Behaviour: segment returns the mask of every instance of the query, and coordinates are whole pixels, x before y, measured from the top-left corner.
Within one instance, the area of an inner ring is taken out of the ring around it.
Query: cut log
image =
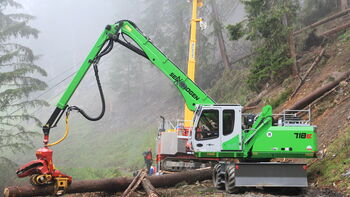
[[[315,100],[320,97],[327,92],[336,86],[342,81],[347,79],[350,75],[350,71],[345,73],[336,79],[335,80],[335,81],[329,83],[319,88],[312,92],[307,96],[297,102],[288,109],[290,110],[300,110],[304,108],[314,101]]]
[[[342,11],[330,16],[316,22],[297,31],[296,31],[293,33],[295,36],[311,28],[313,28],[323,24],[332,20],[338,18],[347,14],[350,12],[350,9],[345,9],[347,10]]]
[[[350,75],[350,71],[345,73],[336,79],[335,80],[335,81],[329,83],[319,88],[312,92],[308,95],[302,99],[295,103],[295,104],[288,108],[288,110],[301,110],[312,104],[318,99],[329,92],[330,91],[337,86],[338,86],[339,83],[345,80],[349,79]],[[283,115],[274,115],[273,118],[274,121],[276,121]],[[281,114],[282,114],[282,112],[278,113]]]
[[[158,197],[159,195],[156,191],[156,190],[149,180],[148,178],[144,178],[142,181],[142,185],[148,196],[149,197]]]
[[[320,34],[319,36],[322,37],[327,37],[340,31],[347,30],[345,29],[350,28],[350,22],[348,23],[347,23],[343,25],[336,27],[326,32]]]
[[[95,180],[73,181],[69,187],[66,193],[76,193],[95,192],[99,192],[103,191],[108,192],[121,192],[125,190],[132,181],[134,179],[125,177],[121,177],[119,178],[113,178],[109,179]],[[193,183],[197,181],[202,181],[206,180],[211,179],[211,169],[205,169],[203,170],[196,170],[181,172],[174,174],[154,176],[148,177],[151,183],[155,187],[170,187],[175,185],[181,182]],[[47,186],[38,186],[26,185],[24,186],[17,186],[9,187],[5,188],[4,193],[4,197],[15,197],[19,196],[23,197],[30,196],[45,196],[53,194],[53,185]]]

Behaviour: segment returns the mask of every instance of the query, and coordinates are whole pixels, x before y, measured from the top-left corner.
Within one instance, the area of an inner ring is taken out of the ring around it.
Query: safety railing
[[[274,117],[278,117],[278,126],[309,126],[311,123],[311,110],[309,109],[307,110],[286,110],[281,114],[273,114]]]
[[[175,121],[167,120],[165,122],[161,122],[159,127],[159,131],[162,132],[176,132],[178,137],[178,138],[187,139],[190,137],[191,133],[192,125],[192,121],[188,120],[179,120],[179,119]],[[189,127],[184,125],[190,125]],[[185,124],[186,123],[188,124]]]

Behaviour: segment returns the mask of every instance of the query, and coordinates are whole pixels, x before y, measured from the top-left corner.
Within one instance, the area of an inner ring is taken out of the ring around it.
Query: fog
[[[181,11],[181,17],[168,16],[158,16],[157,9],[151,12],[146,9],[152,9],[152,1],[142,0],[105,0],[101,1],[93,0],[18,0],[24,7],[18,11],[33,15],[37,18],[29,23],[40,31],[38,39],[23,39],[19,42],[33,49],[34,53],[41,56],[37,64],[48,71],[48,76],[42,79],[47,82],[49,87],[46,91],[35,93],[41,95],[40,99],[47,100],[52,106],[33,110],[44,124],[48,119],[55,108],[56,103],[65,89],[107,24],[112,24],[122,19],[126,19],[134,21],[144,33],[152,39],[154,44],[182,68],[186,68],[189,36],[189,24],[191,9],[191,3],[169,1],[163,3],[164,9]],[[168,118],[176,119],[182,117],[183,100],[175,87],[162,73],[143,58],[120,47],[115,46],[112,52],[101,59],[100,70],[100,77],[104,88],[107,106],[105,117],[100,122],[89,122],[76,113],[71,116],[71,133],[62,145],[55,146],[56,153],[55,160],[65,167],[75,167],[92,166],[105,167],[116,166],[115,162],[120,162],[119,152],[114,150],[124,151],[123,156],[133,165],[140,161],[141,157],[134,158],[142,148],[154,144],[158,125],[159,115],[164,115]],[[93,116],[97,115],[101,109],[100,100],[92,69],[88,73],[69,102],[70,105],[77,105]],[[239,4],[225,12],[225,25],[243,20],[244,15],[243,6]],[[125,131],[130,132],[132,127],[134,132],[123,137],[143,136],[139,141],[138,149],[133,151],[124,147],[134,146],[134,139],[122,142],[116,134]],[[63,135],[64,123],[63,118],[60,122],[59,127],[51,130],[51,135],[54,140]],[[33,150],[29,150],[26,154],[16,158],[16,162],[23,163],[33,158]],[[103,156],[114,157],[100,162],[100,160],[91,160],[90,153],[97,150],[98,158]],[[215,38],[210,35],[210,29],[204,31],[215,47],[212,53],[217,53],[218,49]],[[175,32],[181,29],[175,25],[183,25],[186,32],[179,32],[183,37],[176,37]],[[41,129],[36,128],[40,136],[35,140],[36,148],[41,145]],[[227,43],[228,50],[235,50],[236,46],[231,43]],[[221,60],[213,58],[212,65],[217,64]],[[148,18],[144,18],[144,10],[148,11]],[[183,6],[182,10],[176,7],[177,3]],[[179,47],[182,51],[181,55],[177,54]],[[71,150],[77,147],[79,147],[77,152]],[[176,42],[170,38],[175,35]],[[123,163],[122,165],[126,167],[128,163]],[[141,133],[150,130],[147,134]],[[111,150],[110,154],[105,153]],[[200,16],[205,18],[210,16]]]
[[[118,0],[106,0],[102,1],[90,0],[62,0],[58,1],[50,0],[20,0],[24,8],[24,12],[29,13],[37,18],[30,22],[32,26],[40,30],[39,39],[31,39],[28,43],[34,51],[42,56],[38,63],[50,72],[50,77],[65,70],[69,67],[75,66],[78,69],[82,61],[86,56],[89,51],[106,25],[113,23],[122,18],[135,19],[136,15],[131,12],[138,12],[137,7],[128,1]]]

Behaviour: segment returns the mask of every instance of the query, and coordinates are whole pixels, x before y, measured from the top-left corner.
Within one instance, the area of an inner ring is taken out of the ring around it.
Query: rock
[[[350,169],[349,169],[344,173],[343,172],[342,176],[346,176],[349,177],[350,175]]]
[[[349,83],[345,81],[342,81],[342,83],[341,81],[339,85],[342,87],[346,87]]]

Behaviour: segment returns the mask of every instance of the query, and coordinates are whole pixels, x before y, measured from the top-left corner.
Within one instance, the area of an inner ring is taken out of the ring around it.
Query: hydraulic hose
[[[103,91],[101,83],[99,78],[97,64],[94,64],[93,68],[94,66],[95,75],[98,87],[101,99],[102,106],[102,110],[99,116],[95,117],[92,117],[88,115],[85,111],[81,109],[76,106],[68,107],[72,110],[77,110],[80,114],[81,112],[82,116],[91,121],[97,121],[101,119],[104,115],[105,111],[105,100]]]
[[[112,50],[113,46],[113,41],[111,38],[108,42],[107,46],[99,53],[93,61],[93,66],[96,80],[101,99],[102,107],[101,113],[96,117],[92,117],[87,114],[84,110],[76,106],[72,106],[68,107],[67,111],[77,110],[82,116],[91,121],[97,121],[101,119],[104,115],[105,111],[105,100],[103,91],[99,76],[98,71],[98,65],[100,58],[107,54]]]
[[[107,54],[112,50],[113,46],[113,40],[107,40],[109,41],[107,45],[96,57],[93,61],[93,66],[98,87],[101,99],[102,107],[101,113],[96,117],[92,117],[87,114],[84,110],[76,106],[70,106],[67,108],[66,117],[66,129],[63,137],[60,139],[53,143],[47,144],[47,146],[52,146],[56,145],[60,143],[67,138],[67,137],[69,133],[69,115],[71,111],[75,110],[82,114],[82,116],[91,121],[95,121],[99,120],[104,116],[105,110],[105,100],[103,91],[98,72],[98,66],[97,66],[101,57]]]
[[[64,140],[65,140],[68,135],[69,131],[69,115],[70,111],[67,111],[66,114],[66,121],[65,119],[66,123],[66,129],[63,137],[55,142],[48,144],[46,145],[48,146],[52,146],[56,145],[60,143]]]

